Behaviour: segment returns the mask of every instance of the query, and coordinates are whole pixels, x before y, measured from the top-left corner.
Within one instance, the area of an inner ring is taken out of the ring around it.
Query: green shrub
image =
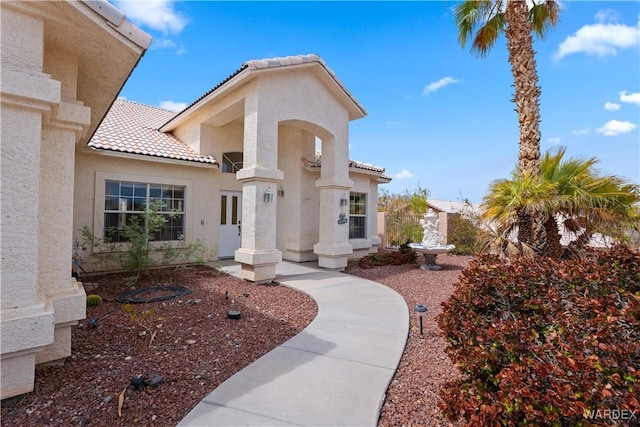
[[[455,245],[455,249],[451,253],[458,255],[473,255],[479,248],[479,228],[471,219],[458,215],[452,218],[450,222],[450,230],[447,239],[447,243]]]
[[[451,420],[463,420],[468,425],[590,425],[589,411],[635,410],[636,422],[640,414],[640,254],[627,247],[619,246],[609,251],[591,251],[586,259],[558,262],[547,259],[519,259],[517,263],[505,263],[493,255],[484,255],[475,261],[463,272],[452,296],[443,305],[443,313],[438,316],[438,322],[447,340],[447,354],[462,372],[462,378],[448,382],[441,389],[443,413]]]
[[[209,247],[200,240],[188,243],[182,242],[179,246],[172,242],[164,242],[156,244],[152,244],[157,234],[165,224],[167,215],[160,213],[163,207],[162,202],[154,202],[143,214],[130,218],[129,223],[123,226],[121,232],[125,238],[125,242],[115,243],[110,241],[109,237],[103,238],[98,237],[86,226],[82,227],[83,244],[92,248],[92,257],[100,262],[101,268],[110,264],[120,267],[128,273],[127,284],[134,285],[142,274],[147,273],[148,269],[154,266],[159,262],[164,265],[175,263],[188,263],[203,264],[216,256],[216,249]],[[113,234],[115,230],[107,230],[107,236]]]
[[[406,222],[401,225],[399,230],[398,241],[405,241],[414,242],[418,243],[422,241],[424,231],[421,225],[417,222]]]

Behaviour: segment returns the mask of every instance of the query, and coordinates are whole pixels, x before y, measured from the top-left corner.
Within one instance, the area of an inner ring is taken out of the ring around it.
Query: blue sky
[[[312,53],[319,54],[366,110],[369,115],[350,124],[350,158],[384,167],[394,181],[379,188],[398,193],[421,187],[429,190],[431,198],[480,202],[492,180],[508,177],[517,162],[518,128],[513,97],[512,78],[504,39],[500,39],[486,58],[478,58],[459,46],[452,11],[456,1],[370,2],[304,2],[112,1],[132,21],[154,37],[154,41],[124,87],[121,96],[134,101],[176,110],[192,102],[239,68],[246,60]],[[559,25],[543,40],[534,41],[541,89],[542,151],[566,145],[568,157],[599,158],[599,170],[640,184],[640,1],[562,1]]]

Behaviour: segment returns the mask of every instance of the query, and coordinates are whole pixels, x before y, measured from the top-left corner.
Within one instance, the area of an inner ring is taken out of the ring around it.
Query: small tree
[[[378,199],[378,212],[384,212],[388,215],[410,214],[421,215],[426,211],[428,205],[427,202],[429,194],[429,190],[418,185],[414,190],[410,191],[406,188],[403,193],[391,193],[386,190],[381,190]]]
[[[378,212],[385,212],[385,218],[387,226],[387,241],[394,245],[398,245],[408,242],[421,242],[423,230],[419,222],[419,218],[426,210],[428,205],[427,200],[429,194],[428,190],[419,185],[412,192],[405,188],[404,193],[391,193],[383,189],[378,198]]]
[[[200,240],[178,246],[170,242],[154,245],[152,243],[167,221],[167,215],[170,219],[173,215],[161,213],[163,206],[162,202],[156,201],[143,214],[131,218],[128,224],[124,225],[120,231],[125,241],[117,244],[111,240],[111,236],[115,235],[116,230],[107,230],[105,239],[95,236],[86,225],[81,229],[84,244],[93,248],[92,257],[97,258],[103,267],[109,262],[114,263],[129,274],[127,281],[130,285],[135,284],[141,275],[146,273],[148,269],[157,264],[155,253],[160,255],[159,260],[161,264],[166,265],[174,262],[203,264],[215,257],[216,249],[209,247]]]
[[[450,231],[447,237],[447,243],[455,245],[455,249],[451,253],[458,255],[471,255],[480,249],[480,238],[482,227],[482,220],[481,216],[474,208],[471,202],[467,199],[463,199],[464,207],[462,211],[450,220]]]

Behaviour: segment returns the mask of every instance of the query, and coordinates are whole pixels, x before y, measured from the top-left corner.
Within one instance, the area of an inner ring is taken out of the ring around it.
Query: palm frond
[[[497,39],[505,24],[502,13],[503,5],[503,0],[466,0],[457,6],[454,10],[455,23],[458,28],[458,40],[462,47],[465,47],[467,42],[473,38],[471,51],[482,56],[486,55]]]
[[[543,39],[550,30],[556,26],[559,20],[560,8],[558,3],[553,0],[547,0],[540,3],[534,3],[534,4],[529,13],[532,29],[539,38]]]
[[[489,19],[477,32],[471,48],[472,53],[475,53],[482,57],[486,56],[498,39],[505,26],[505,21],[503,13],[498,13]]]

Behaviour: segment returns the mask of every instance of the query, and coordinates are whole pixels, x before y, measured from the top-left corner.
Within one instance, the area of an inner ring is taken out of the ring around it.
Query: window
[[[184,236],[184,216],[185,186],[179,186],[131,182],[123,182],[106,180],[105,185],[104,226],[104,237],[113,242],[123,242],[128,240],[123,233],[123,227],[133,221],[142,221],[144,211],[152,206],[159,205],[159,214],[166,215],[164,227],[155,234],[154,241],[182,240]]]
[[[227,153],[223,153],[222,164],[222,173],[235,173],[239,171],[239,170],[243,168],[243,152],[229,152]]]
[[[351,239],[366,238],[366,193],[350,193],[349,216],[349,238]]]

